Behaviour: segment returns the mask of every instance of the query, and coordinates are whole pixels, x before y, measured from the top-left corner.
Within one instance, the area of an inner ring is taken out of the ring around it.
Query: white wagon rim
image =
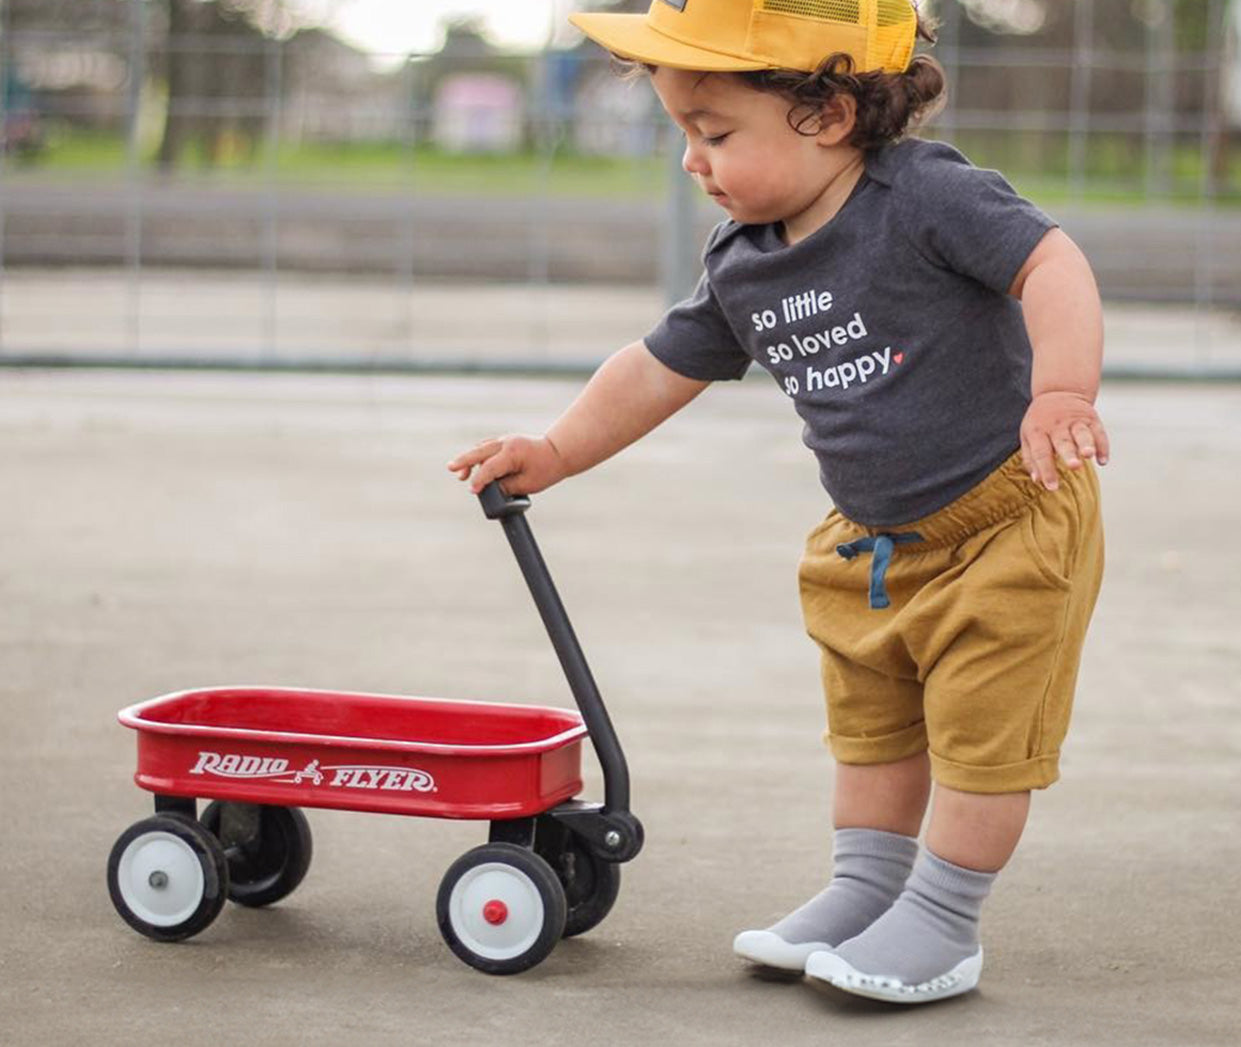
[[[546,915],[544,901],[535,882],[522,870],[504,862],[485,862],[468,869],[455,883],[449,896],[448,913],[452,930],[462,945],[480,957],[496,961],[508,960],[522,955],[535,945],[543,931]]]
[[[172,833],[160,830],[140,834],[125,847],[117,867],[117,883],[120,895],[126,906],[136,917],[153,926],[166,928],[178,926],[191,918],[200,906],[205,893],[205,878],[199,856],[187,842]]]

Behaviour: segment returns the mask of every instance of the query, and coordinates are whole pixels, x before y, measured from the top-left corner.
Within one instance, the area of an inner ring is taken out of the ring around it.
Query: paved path
[[[571,395],[572,383],[526,380],[8,371],[0,376],[0,794],[4,799],[4,876],[0,883],[0,1038],[15,1044],[368,1045],[786,1044],[1233,1047],[1241,1021],[1235,974],[1241,930],[1241,646],[1241,554],[1236,464],[1241,454],[1241,387],[1117,386],[1104,393],[1116,460],[1105,472],[1109,573],[1089,645],[1062,783],[1037,797],[1027,839],[986,909],[988,965],[978,994],[918,1011],[894,1011],[749,973],[728,954],[733,931],[770,920],[818,888],[827,864],[829,791],[815,653],[800,629],[793,576],[802,536],[825,508],[786,402],[760,382],[714,390],[652,437],[607,465],[536,499],[531,517],[627,748],[647,841],[608,920],[525,976],[491,980],[460,965],[438,938],[433,898],[444,869],[485,835],[482,826],[311,811],[317,854],[304,886],[269,912],[228,908],[209,930],[186,945],[158,946],[125,928],[108,903],[103,866],[116,835],[150,808],[132,782],[134,740],[113,718],[120,706],[174,689],[241,681],[564,703],[569,695],[501,537],[440,464],[478,434],[544,425]]]
[[[664,307],[656,289],[630,286],[411,282],[406,281],[281,274],[278,278],[216,271],[144,270],[139,280],[117,270],[17,270],[0,273],[0,362],[6,357],[186,361],[194,359],[250,364],[330,363],[349,366],[414,366],[590,368],[615,349],[648,332]],[[1241,377],[1241,312],[1108,303],[1107,366],[1119,373],[1213,373]]]

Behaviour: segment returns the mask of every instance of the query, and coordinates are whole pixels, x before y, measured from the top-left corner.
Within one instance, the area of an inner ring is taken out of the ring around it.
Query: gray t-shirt
[[[906,524],[941,509],[977,484],[1019,447],[1019,428],[1030,398],[1031,351],[1019,302],[1006,294],[1019,270],[1054,221],[1018,195],[998,173],[976,168],[947,144],[910,139],[869,154],[864,175],[840,212],[824,226],[793,246],[784,244],[777,225],[749,226],[726,220],[711,233],[704,254],[705,271],[693,296],[671,309],[644,341],[653,354],[676,372],[700,380],[740,379],[753,360],[769,371],[805,422],[804,441],[817,455],[822,483],[843,515],[872,527]]]

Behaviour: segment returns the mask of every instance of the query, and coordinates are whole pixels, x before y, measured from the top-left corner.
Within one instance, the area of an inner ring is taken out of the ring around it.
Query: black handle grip
[[[523,513],[531,506],[528,496],[510,496],[503,491],[499,481],[492,481],[479,492],[478,496],[485,515],[489,519],[502,519],[506,517]]]

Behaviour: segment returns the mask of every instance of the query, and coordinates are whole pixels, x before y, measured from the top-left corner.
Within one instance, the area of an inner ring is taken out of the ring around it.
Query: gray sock
[[[790,944],[817,942],[835,945],[857,935],[888,909],[899,895],[917,856],[918,844],[915,838],[873,829],[846,828],[835,831],[833,850],[834,866],[832,880],[824,891],[768,929]]]
[[[922,984],[945,974],[979,950],[979,915],[996,874],[974,871],[949,863],[926,851],[918,861],[903,891],[891,908],[865,930],[836,948],[834,953],[860,973],[899,980],[909,986]]]

